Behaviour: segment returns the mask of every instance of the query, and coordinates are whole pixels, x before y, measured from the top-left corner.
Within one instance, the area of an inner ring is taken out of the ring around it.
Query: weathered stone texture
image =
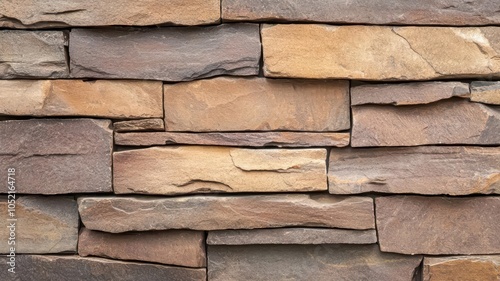
[[[426,104],[454,97],[470,97],[469,85],[465,83],[455,82],[418,82],[416,83],[392,84],[367,84],[351,88],[351,105],[376,104],[405,105]]]
[[[82,119],[33,119],[29,120],[9,120],[0,122],[0,170],[5,171],[9,168],[16,168],[16,191],[20,193],[43,194],[57,194],[95,192],[108,192],[112,191],[111,163],[112,159],[111,153],[113,144],[111,127],[111,122],[106,120]],[[0,182],[7,183],[7,173],[0,173]]]
[[[453,281],[457,280],[480,281],[498,281],[500,278],[500,256],[457,256],[453,257],[434,258],[430,257],[424,258],[423,271],[424,275],[422,280],[426,281]]]
[[[23,78],[27,77],[54,78],[58,78],[67,77],[69,73],[67,64],[65,47],[68,43],[66,33],[62,31],[29,31],[7,30],[0,30],[0,78]],[[12,2],[16,5],[19,3]]]
[[[359,230],[337,229],[315,228],[277,228],[275,229],[263,229],[241,230],[231,230],[209,231],[207,239],[207,244],[212,245],[237,245],[278,244],[372,244],[377,242],[376,230]]]
[[[500,82],[483,81],[477,82],[471,82],[471,100],[477,102],[496,105],[500,105]]]
[[[25,255],[15,257],[17,265],[15,274],[10,273],[6,269],[0,271],[0,279],[12,281],[23,280],[52,281],[58,280],[91,281],[113,280],[132,281],[158,281],[171,280],[194,281],[206,281],[206,269],[201,269],[187,268],[144,263],[128,262],[97,258],[87,258],[76,256]],[[0,260],[2,264],[6,264],[7,257],[3,256]]]
[[[460,198],[438,197],[406,196],[394,196],[390,197],[380,197],[376,199],[376,211],[377,227],[380,247],[382,251],[409,254],[449,255],[456,254],[493,254],[500,253],[500,239],[498,233],[500,233],[500,197],[476,197]]]
[[[195,231],[182,230],[136,232],[114,234],[90,230],[83,227],[79,234],[78,249],[79,256],[94,256],[109,257],[115,259],[144,261],[175,265],[190,267],[205,267],[206,263],[204,233]]]
[[[164,86],[165,116],[166,131],[245,131],[249,130],[260,131],[282,130],[297,131],[333,131],[346,130],[350,128],[349,96],[349,81],[281,80],[258,78],[245,79],[241,78],[227,78],[223,77]]]
[[[119,145],[136,146],[146,146],[176,144],[189,144],[202,145],[225,146],[273,147],[344,147],[349,145],[350,137],[350,133],[320,133],[298,132],[233,132],[227,133],[223,132],[205,133],[156,132],[151,133],[121,133],[115,134],[115,144]]]
[[[115,132],[126,132],[149,131],[165,131],[164,123],[163,119],[151,118],[153,119],[143,119],[137,120],[121,121],[113,123],[113,128]],[[137,134],[132,134],[141,139],[145,135],[142,133]],[[146,135],[151,136],[151,133]]]
[[[379,252],[378,245],[252,245],[250,246],[208,246],[208,280],[218,281],[227,280],[320,280],[372,280],[376,281],[399,280],[411,281],[415,270],[423,259],[419,256],[407,256]]]
[[[242,76],[258,74],[261,49],[259,33],[259,26],[255,24],[228,24],[209,27],[176,27],[149,29],[120,29],[116,28],[98,29],[73,29],[70,34],[70,47],[69,45],[71,72],[72,77],[91,78],[124,78],[175,81],[184,81],[220,75],[235,75]]]
[[[140,2],[128,0],[123,0],[118,2],[100,1],[93,0],[87,1],[43,0],[39,1],[0,1],[0,27],[17,28],[48,28],[70,26],[92,26],[125,25],[137,26],[167,24],[194,25],[216,23],[220,21],[220,0],[141,0]]]
[[[7,195],[0,202],[0,207],[2,211],[0,214],[1,221],[6,225],[0,228],[0,238],[5,242],[0,244],[0,253],[4,254],[9,253],[10,247],[15,247],[16,254],[39,254],[69,252],[75,252],[77,248],[79,219],[77,205],[74,199],[67,197],[55,197],[25,196],[17,197],[15,205],[15,217],[18,221],[7,221],[12,218],[7,211],[8,209]],[[15,222],[15,245],[8,245],[10,231],[8,227],[10,222]],[[2,281],[7,279],[0,278]]]
[[[500,194],[500,148],[494,147],[464,147],[425,146],[421,147],[393,148],[341,149],[332,149],[330,153],[330,161],[328,178],[330,194],[352,194],[370,192],[407,193],[428,194],[467,195],[476,193],[487,194]]]
[[[314,191],[327,190],[326,165],[326,149],[318,149],[289,150],[281,149],[246,149],[223,147],[179,146],[177,147],[155,147],[137,150],[120,151],[114,153],[113,170],[113,184],[115,193],[168,194],[202,193],[213,192],[283,192]]]
[[[351,143],[352,147],[381,146],[412,146],[430,144],[465,144],[488,145],[500,144],[500,108],[458,99],[450,99],[427,105],[406,106],[398,107],[387,105],[365,105],[353,107],[353,125]]]
[[[136,118],[163,117],[163,91],[161,82],[149,81],[134,81],[104,80],[92,81],[70,80],[5,80],[0,82],[0,114],[19,116],[25,115],[42,116],[88,116],[120,119],[121,118]]]
[[[264,25],[261,32],[264,52],[264,74],[270,77],[325,78],[368,80],[428,80],[440,78],[485,77],[500,77],[500,61],[496,59],[500,54],[500,27],[455,28],[445,27],[403,27],[304,25],[292,24],[290,25]]]
[[[79,211],[83,224],[90,229],[116,233],[120,232],[173,229],[211,230],[234,229],[273,228],[292,226],[303,226],[357,229],[361,230],[374,228],[373,199],[366,197],[341,197],[319,194],[282,194],[276,195],[206,196],[198,196],[163,198],[147,197],[79,197]]]
[[[497,12],[500,6],[495,0],[478,1],[444,0],[426,0],[415,1],[401,0],[397,1],[373,0],[344,1],[338,0],[330,1],[312,0],[222,0],[222,16],[224,20],[241,21],[268,21],[316,22],[374,24],[419,25],[484,25],[500,23],[500,17]]]

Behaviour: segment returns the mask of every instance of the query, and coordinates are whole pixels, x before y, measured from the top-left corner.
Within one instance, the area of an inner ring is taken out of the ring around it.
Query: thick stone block
[[[453,281],[457,280],[480,281],[498,281],[500,277],[500,256],[455,256],[453,257],[445,257],[439,258],[425,257],[423,265],[423,281]]]

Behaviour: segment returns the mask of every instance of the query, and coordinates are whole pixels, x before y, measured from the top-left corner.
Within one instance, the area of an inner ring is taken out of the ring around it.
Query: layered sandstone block
[[[112,192],[112,183],[111,168],[113,139],[110,120],[84,119],[31,119],[29,120],[9,120],[0,122],[0,170],[5,171],[9,168],[15,168],[16,188],[17,193],[44,194],[50,194]],[[7,182],[7,173],[0,173],[0,179],[3,183]]]
[[[95,29],[73,29],[70,33],[70,42],[69,50],[70,56],[71,76],[79,78],[123,78],[157,80],[174,81],[184,81],[220,75],[235,75],[242,76],[258,74],[261,49],[259,33],[259,26],[255,24],[236,24],[230,25],[224,24],[210,27],[175,27],[148,29],[121,29],[117,28]]]
[[[500,82],[484,81],[471,82],[471,100],[477,102],[496,105],[500,105]]]
[[[462,28],[440,27],[395,27],[373,26],[339,26],[292,24],[290,25],[264,25],[261,29],[264,60],[264,74],[269,77],[320,78],[354,79],[361,80],[428,80],[440,78],[491,77],[500,77],[500,63],[496,58],[500,52],[500,27]]]
[[[178,146],[180,147],[159,147],[115,152],[113,158],[113,177],[114,191],[118,194],[131,193],[154,194],[175,194],[213,192],[291,192],[327,190],[326,167],[326,149],[318,149],[289,150],[281,149],[245,149],[225,147]]]
[[[407,256],[380,252],[377,245],[252,245],[250,246],[208,246],[208,280],[220,281],[225,280],[330,280],[405,280],[412,281],[414,272],[422,260],[421,256]]]
[[[19,116],[27,115],[36,116],[83,116],[113,118],[119,119],[123,118],[132,119],[140,118],[163,117],[163,91],[161,82],[147,81],[131,81],[109,80],[86,81],[76,80],[5,80],[0,82],[0,98],[2,102],[0,106],[0,114]]]
[[[79,221],[77,203],[73,198],[65,197],[22,196],[16,198],[15,207],[15,217],[9,216],[8,205],[7,196],[4,196],[5,199],[0,200],[0,208],[5,211],[0,212],[0,217],[5,226],[0,228],[0,238],[5,242],[0,244],[0,253],[5,254],[10,253],[10,248],[14,246],[16,254],[40,254],[70,252],[76,252],[77,246]],[[8,244],[10,234],[10,230],[8,227],[11,223],[15,223],[15,235],[14,244]],[[14,199],[9,196],[9,200]],[[12,280],[10,279],[1,279],[4,280]],[[18,219],[14,221],[10,219]]]
[[[456,256],[454,257],[448,257],[436,258],[428,257],[424,258],[423,271],[424,275],[422,280],[426,281],[448,281],[459,280],[482,281],[497,281],[500,276],[500,256]]]
[[[113,124],[113,128],[115,132],[127,132],[150,131],[165,131],[164,123],[163,119],[151,118],[152,119],[147,119],[131,120],[115,122]],[[138,134],[133,134],[139,137],[143,137],[145,135],[142,133]],[[116,140],[116,133],[115,138]],[[124,134],[127,135],[129,134]]]
[[[58,78],[67,77],[69,73],[68,66],[66,60],[66,53],[65,48],[68,44],[68,40],[66,32],[62,31],[29,31],[7,30],[0,30],[0,78],[24,78],[29,77],[52,78]]]
[[[43,0],[41,1],[1,1],[0,6],[0,27],[17,28],[48,28],[70,26],[95,26],[118,25],[128,25],[137,26],[167,24],[194,25],[216,23],[220,21],[220,1],[216,0],[146,0],[140,1],[140,6],[137,1],[123,0],[118,2],[98,1],[85,1]]]
[[[380,247],[382,251],[409,254],[449,255],[456,254],[500,254],[500,240],[498,234],[500,230],[500,197],[478,197],[460,198],[438,197],[408,196],[393,196],[391,197],[380,197],[376,199],[376,211],[377,227]]]
[[[223,77],[164,86],[165,116],[166,131],[268,131],[277,130],[300,131],[335,131],[346,130],[350,128],[349,96],[349,81],[343,81],[285,80],[254,78],[248,79]]]
[[[368,197],[339,197],[321,194],[284,194],[280,195],[251,195],[229,196],[195,196],[166,198],[162,197],[82,197],[78,199],[80,216],[84,225],[89,229],[115,233],[130,231],[136,231],[178,229],[209,230],[237,229],[272,228],[292,226],[304,226],[355,229],[359,230],[374,229],[374,215],[373,200]]]

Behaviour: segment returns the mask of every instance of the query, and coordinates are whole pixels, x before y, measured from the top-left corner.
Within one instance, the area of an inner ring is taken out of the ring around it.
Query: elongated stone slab
[[[349,81],[282,80],[258,78],[229,78],[223,77],[213,79],[174,84],[164,86],[165,116],[165,123],[167,131],[267,131],[278,130],[301,131],[333,131],[346,130],[350,128],[349,94]]]
[[[327,227],[365,230],[374,228],[373,200],[368,197],[339,197],[321,194],[281,194],[279,195],[199,196],[163,198],[153,197],[82,197],[78,199],[80,216],[84,225],[90,229],[115,233],[119,232],[174,229],[212,230],[235,229],[274,228],[293,226]]]
[[[490,281],[495,281],[499,280],[500,274],[500,256],[457,256],[453,257],[434,258],[430,257],[424,258],[423,269],[423,281],[442,281],[465,280]]]
[[[115,259],[144,261],[183,266],[190,267],[205,267],[206,263],[204,233],[200,232],[184,230],[155,231],[114,234],[90,230],[83,227],[79,234],[78,247],[78,254],[81,256],[94,256],[109,257]]]
[[[1,207],[0,217],[5,226],[0,228],[0,238],[5,242],[0,244],[0,253],[5,254],[12,252],[19,254],[40,254],[70,252],[76,252],[77,247],[79,219],[77,205],[76,201],[72,198],[66,197],[54,197],[28,196],[14,197],[5,195],[0,201],[0,209]],[[15,209],[12,217],[7,210]],[[15,207],[11,209],[13,202],[15,199]],[[11,236],[11,231],[15,232],[15,236]],[[15,251],[10,251],[12,246]]]
[[[263,229],[241,230],[229,230],[209,231],[207,239],[207,244],[212,245],[253,245],[264,244],[268,245],[273,244],[363,244],[372,244],[377,242],[377,239],[375,230],[359,230],[337,229],[315,228],[278,228],[274,229]]]
[[[208,246],[208,280],[220,281],[225,280],[318,280],[404,280],[411,281],[415,270],[423,259],[419,256],[407,256],[380,252],[377,245],[252,245],[250,246]]]
[[[28,255],[21,255],[16,257],[16,265],[15,274],[11,273],[6,270],[0,271],[0,280],[37,280],[41,281],[58,280],[92,281],[111,280],[136,281],[184,280],[189,281],[206,281],[206,270],[190,268],[151,264],[145,263],[129,262],[98,258],[91,258],[75,256]],[[7,257],[0,257],[2,264],[6,263]]]
[[[500,144],[500,108],[460,99],[452,99],[438,102],[428,105],[396,107],[394,106],[370,105],[356,106],[352,107],[353,115],[353,125],[351,143],[352,147],[383,146],[411,146],[431,144],[462,144],[491,145]]]
[[[417,82],[415,83],[389,84],[367,84],[351,88],[351,105],[376,104],[389,104],[398,106],[403,105],[426,104],[454,97],[470,97],[469,84],[458,82]]]
[[[341,26],[292,24],[290,25],[264,25],[261,31],[264,57],[264,74],[269,77],[318,78],[352,79],[363,80],[428,80],[440,78],[500,77],[500,61],[494,59],[500,55],[500,27],[462,28],[438,27],[394,27],[372,26]]]
[[[116,28],[98,29],[73,29],[70,34],[70,43],[69,50],[70,54],[71,76],[79,78],[120,78],[143,79],[173,81],[184,81],[221,75],[232,75],[245,76],[258,74],[261,49],[259,33],[259,26],[255,24],[236,24],[230,25],[224,24],[210,27],[176,27],[149,29],[120,29]],[[127,57],[126,63],[122,60]]]
[[[474,147],[424,146],[422,147],[393,148],[341,149],[332,149],[330,153],[330,161],[328,177],[329,181],[329,191],[333,194],[354,194],[368,192],[403,193],[461,195],[466,195],[478,193],[483,194],[500,194],[500,148],[494,147]]]
[[[150,119],[143,119],[137,120],[121,121],[113,123],[113,128],[115,132],[127,132],[150,131],[165,131],[164,123],[163,119],[152,118]],[[141,132],[138,136],[144,136]]]
[[[49,28],[69,26],[95,26],[126,25],[137,26],[166,24],[193,25],[216,23],[220,21],[220,0],[191,0],[187,2],[183,0],[149,0],[141,1],[139,6],[136,1],[124,0],[118,4],[105,1],[89,1],[85,2],[73,1],[60,1],[43,0],[41,1],[1,1],[0,6],[0,27],[17,28]]]
[[[249,132],[241,133],[235,132],[227,133],[223,132],[209,133],[188,133],[166,132],[154,132],[150,133],[119,133],[115,134],[115,144],[119,145],[136,146],[146,146],[176,144],[188,144],[203,145],[226,146],[275,147],[344,147],[349,145],[350,137],[350,133],[319,133],[297,132]]]
[[[65,45],[68,46],[67,34],[62,31],[30,31],[8,30],[0,30],[0,78],[24,78],[28,77],[51,78],[58,78],[67,77],[69,73],[66,57]]]
[[[287,150],[283,149],[246,149],[222,147],[180,146],[178,147],[155,147],[137,150],[121,151],[114,153],[113,170],[113,185],[115,193],[120,194],[132,193],[151,194],[174,194],[220,192],[283,192],[316,191],[327,190],[326,167],[326,149]]]
[[[484,25],[500,23],[500,16],[496,12],[500,7],[494,0],[467,2],[456,0],[448,1],[436,0],[414,1],[394,1],[390,2],[383,0],[332,1],[303,0],[222,0],[222,16],[224,20],[241,21],[317,22],[367,24],[426,25]]]
[[[42,194],[51,194],[111,192],[112,188],[111,163],[112,159],[111,153],[113,144],[111,127],[111,122],[107,120],[83,119],[32,119],[30,120],[9,120],[0,122],[0,170],[5,171],[9,168],[15,168],[16,188],[17,193]],[[7,183],[7,173],[0,173],[1,182]]]
[[[500,82],[484,81],[471,82],[471,100],[477,102],[496,105],[500,105]]]
[[[130,119],[134,118],[163,117],[163,91],[161,82],[149,81],[134,81],[104,80],[91,81],[71,80],[5,80],[0,82],[0,114],[19,116],[27,115],[38,116],[83,116],[113,118],[117,119],[126,118]]]
[[[380,247],[382,251],[409,254],[449,255],[456,254],[495,254],[500,253],[500,240],[498,234],[500,230],[500,197],[478,197],[460,198],[438,197],[406,196],[394,196],[390,197],[380,197],[376,199],[376,211],[377,227]]]

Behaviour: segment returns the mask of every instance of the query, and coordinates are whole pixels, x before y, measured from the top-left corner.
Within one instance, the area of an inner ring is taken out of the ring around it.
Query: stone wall
[[[0,280],[197,280],[220,281],[245,280],[433,280],[500,280],[500,81],[500,10],[497,0],[472,1],[444,0],[406,1],[366,0],[231,0],[11,1],[0,1],[0,179],[1,185]]]

